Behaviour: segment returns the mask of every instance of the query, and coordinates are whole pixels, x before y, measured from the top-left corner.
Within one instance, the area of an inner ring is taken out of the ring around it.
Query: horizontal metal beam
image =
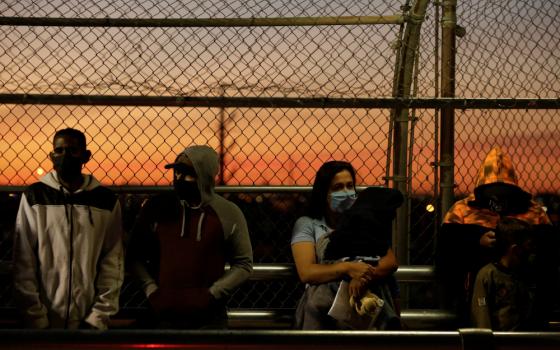
[[[64,18],[42,17],[0,17],[0,25],[23,26],[48,26],[71,27],[256,27],[263,26],[267,27],[280,26],[309,26],[332,25],[364,25],[387,24],[401,24],[405,22],[405,18],[401,15],[390,15],[386,16],[339,16],[305,17],[267,18],[145,18],[141,19],[137,18]]]
[[[292,326],[295,310],[291,309],[234,309],[228,310],[229,327],[234,329],[247,328],[265,328],[288,329]],[[401,321],[411,329],[419,330],[438,329],[449,329],[455,325],[457,319],[455,314],[446,310],[430,309],[409,309],[401,311]]]
[[[311,192],[312,188],[311,186],[216,186],[215,191],[219,193],[302,193]],[[105,186],[117,193],[144,194],[148,194],[166,192],[173,190],[171,186]],[[25,190],[27,186],[15,186],[5,185],[0,187],[0,192],[19,193]],[[355,186],[358,192],[369,186]]]
[[[291,278],[297,278],[295,266],[293,263],[274,264],[270,263],[255,263],[253,273],[250,277],[251,280],[271,280]],[[396,272],[395,276],[399,282],[430,282],[435,280],[434,267],[430,265],[409,265],[407,266],[400,266]]]
[[[297,277],[295,266],[293,263],[254,263],[253,272],[248,279],[255,281],[278,280],[283,280]],[[429,282],[435,279],[433,266],[429,265],[410,265],[408,266],[400,266],[395,275],[395,276],[399,282]],[[10,274],[13,267],[11,261],[0,261],[0,275]],[[229,265],[226,265],[226,270],[229,270]]]
[[[17,94],[1,93],[0,98],[0,104],[30,104],[53,105],[89,105],[112,106],[142,106],[167,107],[250,108],[254,107],[263,108],[399,108],[415,108],[422,109],[445,108],[468,109],[560,109],[560,98],[541,99],[521,98],[401,98],[386,97],[374,98],[333,98],[321,97],[313,98],[267,97],[208,97],[186,96],[120,96],[98,95],[67,95],[45,94]]]
[[[289,349],[293,350],[330,349],[384,349],[413,350],[424,349],[455,350],[473,350],[482,348],[469,345],[463,331],[307,331],[285,330],[163,330],[142,329],[136,330],[114,330],[106,332],[87,330],[0,330],[1,349],[127,349],[148,348],[163,349],[167,348],[180,349]],[[516,350],[529,349],[557,349],[560,345],[560,333],[530,332],[493,332],[483,329],[469,331],[468,339],[478,335],[486,337],[491,343],[483,344],[484,348]]]
[[[395,274],[398,281],[403,282],[429,282],[435,280],[435,276],[434,267],[431,265],[404,265],[399,267]]]
[[[294,279],[297,278],[297,275],[294,264],[288,263],[281,264],[261,263],[256,263],[253,267],[253,273],[249,276],[250,280],[266,281],[267,280],[284,280],[292,278]],[[229,269],[229,266],[226,266],[226,269]]]
[[[294,321],[295,308],[267,309],[230,308],[227,313],[228,315],[228,327],[231,329],[291,329]],[[408,309],[401,312],[401,318],[403,322],[410,329],[421,330],[440,329],[452,329],[456,323],[456,315],[446,310],[434,309]],[[120,316],[110,320],[110,329],[117,329],[134,325],[136,319],[144,316],[148,309],[144,308],[128,309],[122,306]],[[16,328],[18,323],[18,311],[14,308],[0,308],[1,315],[0,321],[12,328]]]

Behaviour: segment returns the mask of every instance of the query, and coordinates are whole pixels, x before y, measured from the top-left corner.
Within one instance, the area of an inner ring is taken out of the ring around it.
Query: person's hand
[[[360,298],[364,293],[367,289],[368,282],[363,279],[352,279],[349,284],[348,288],[350,296],[352,296],[357,300],[361,299]]]
[[[487,248],[490,248],[494,246],[496,241],[495,234],[495,232],[493,231],[488,231],[482,235],[480,239],[480,245]]]
[[[375,268],[368,264],[360,261],[358,262],[349,262],[348,276],[352,279],[356,279],[360,280],[361,279],[367,282],[372,281],[375,276]]]

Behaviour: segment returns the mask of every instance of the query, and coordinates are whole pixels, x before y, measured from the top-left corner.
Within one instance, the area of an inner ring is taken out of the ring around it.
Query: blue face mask
[[[330,193],[331,198],[330,205],[331,208],[334,212],[341,213],[351,207],[356,199],[356,192],[352,190],[353,191],[339,191]]]

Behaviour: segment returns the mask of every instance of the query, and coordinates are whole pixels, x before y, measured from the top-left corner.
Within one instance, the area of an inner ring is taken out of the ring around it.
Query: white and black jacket
[[[81,322],[85,322],[99,329],[106,329],[109,317],[118,311],[119,294],[123,279],[123,253],[121,209],[116,195],[103,186],[91,175],[84,175],[84,185],[77,192],[69,193],[59,182],[54,170],[43,177],[40,181],[28,187],[22,196],[16,222],[16,232],[14,240],[14,278],[16,301],[23,314],[26,326],[34,328],[78,328]]]

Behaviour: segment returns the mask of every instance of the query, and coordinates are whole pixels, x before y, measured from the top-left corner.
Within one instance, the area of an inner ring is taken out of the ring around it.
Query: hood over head
[[[526,210],[532,195],[522,190],[518,185],[518,180],[510,157],[502,151],[501,147],[495,146],[487,155],[480,169],[476,183],[474,192],[475,200],[470,202],[469,205],[492,208],[494,206],[498,207],[497,211],[505,210],[507,212],[522,212]],[[510,208],[500,208],[506,206]]]
[[[475,184],[475,188],[485,185],[496,183],[504,183],[518,187],[518,180],[510,157],[502,151],[500,147],[496,146],[488,153],[479,171],[477,180]]]
[[[178,154],[176,160],[180,155],[185,155],[193,164],[197,177],[197,183],[201,196],[201,203],[208,203],[214,195],[215,179],[219,169],[219,164],[218,155],[214,149],[206,145],[194,145],[186,148],[180,153]],[[173,168],[178,164],[177,160],[173,163],[167,164],[164,168],[169,169]]]

